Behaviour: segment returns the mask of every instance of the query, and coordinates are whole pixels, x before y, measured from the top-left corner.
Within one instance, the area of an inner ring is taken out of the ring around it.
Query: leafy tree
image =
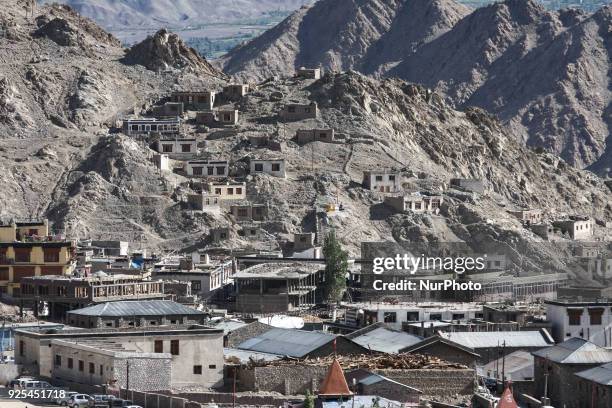
[[[306,397],[304,401],[303,408],[313,408],[315,407],[313,394],[309,391],[311,390],[307,390],[306,393]]]
[[[346,289],[346,275],[348,271],[348,253],[344,251],[336,237],[335,230],[328,233],[325,239],[323,250],[326,264],[325,270],[326,278],[326,295],[329,302],[337,302],[341,300]]]

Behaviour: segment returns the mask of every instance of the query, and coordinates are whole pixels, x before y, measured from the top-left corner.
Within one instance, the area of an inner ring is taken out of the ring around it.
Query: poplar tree
[[[348,253],[342,249],[340,242],[338,241],[334,229],[327,234],[324,242],[323,251],[326,265],[325,269],[326,281],[326,294],[328,302],[340,302],[346,289],[346,277],[348,270]]]

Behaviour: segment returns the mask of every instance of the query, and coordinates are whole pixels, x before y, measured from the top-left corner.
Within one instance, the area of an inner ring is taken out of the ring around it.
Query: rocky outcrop
[[[126,64],[131,65],[141,65],[152,71],[164,71],[173,69],[178,70],[188,70],[195,73],[224,78],[224,74],[213,67],[207,60],[203,58],[192,48],[188,47],[178,35],[165,30],[161,30],[149,37],[142,42],[131,47],[122,61]]]

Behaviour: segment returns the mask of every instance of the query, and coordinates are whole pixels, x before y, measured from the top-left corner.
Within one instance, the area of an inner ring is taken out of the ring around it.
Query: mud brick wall
[[[472,395],[475,389],[476,377],[475,370],[471,369],[450,369],[446,370],[440,369],[404,370],[384,369],[386,370],[373,370],[374,372],[401,383],[421,390],[425,396],[437,396],[442,397],[458,395]]]

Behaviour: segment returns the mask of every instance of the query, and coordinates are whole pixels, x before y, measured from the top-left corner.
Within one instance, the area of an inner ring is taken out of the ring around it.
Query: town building
[[[250,90],[249,84],[231,84],[223,87],[223,96],[225,100],[230,101],[240,100],[240,99],[248,94]]]
[[[594,233],[594,221],[587,217],[572,217],[567,220],[560,220],[553,222],[553,226],[558,229],[559,229],[562,234],[567,234],[572,240],[586,240],[593,239]]]
[[[218,227],[214,228],[210,228],[210,238],[212,242],[218,244],[230,239],[231,235],[231,229],[228,227]]]
[[[402,212],[431,213],[437,214],[443,201],[443,197],[438,195],[430,196],[431,195],[412,194],[407,195],[397,196],[385,196],[384,203],[398,211]]]
[[[270,175],[274,177],[285,178],[286,176],[286,168],[285,159],[250,159],[250,174],[266,174]]]
[[[481,356],[471,348],[453,341],[442,335],[437,334],[405,347],[401,348],[398,352],[405,353],[412,353],[437,357],[446,361],[453,363],[466,365],[468,367],[474,367]]]
[[[233,126],[238,124],[239,118],[239,110],[213,110],[211,111],[201,111],[197,112],[195,120],[197,124],[209,126]]]
[[[184,163],[184,170],[186,175],[192,177],[215,178],[225,178],[229,176],[229,162],[226,160],[191,160]]]
[[[191,293],[199,296],[204,299],[208,299],[223,291],[226,286],[230,284],[235,271],[231,259],[212,260],[208,257],[202,259],[196,251],[185,263],[181,263],[177,269],[166,269],[154,272],[152,277],[165,280],[184,282],[189,282],[191,285]]]
[[[535,396],[545,396],[545,386],[547,386],[547,394],[550,399],[550,405],[560,407],[564,406],[577,407],[586,406],[581,403],[579,389],[579,378],[574,374],[612,362],[612,350],[603,348],[584,339],[576,338],[570,338],[562,343],[532,353],[534,357]]]
[[[184,104],[185,108],[193,110],[212,110],[213,108],[216,96],[216,92],[212,91],[177,91],[172,93],[170,98],[172,102],[180,103]]]
[[[54,330],[36,331],[16,330],[15,341],[17,346],[15,354],[16,364],[22,365],[29,373],[56,381],[98,386],[115,382],[120,388],[138,391],[156,391],[194,387],[211,387],[223,385],[223,331],[198,325],[184,325],[171,327],[134,327],[118,329]]]
[[[369,190],[384,193],[395,193],[400,192],[402,188],[401,181],[401,173],[394,171],[388,171],[382,170],[380,171],[365,171],[363,177],[363,187]]]
[[[334,129],[328,128],[330,129],[300,129],[296,131],[296,142],[299,144],[305,144],[313,142],[321,142],[330,143],[334,142],[335,138],[335,133]]]
[[[367,352],[367,349],[349,340],[342,336],[321,332],[279,328],[273,328],[254,337],[250,338],[237,346],[238,349],[265,353],[282,355],[301,359],[306,358],[313,358],[327,356],[334,354],[342,355],[359,354]]]
[[[484,194],[486,190],[485,191],[485,186],[483,181],[479,179],[470,179],[458,178],[454,178],[450,180],[450,187],[466,191],[480,194]]]
[[[529,227],[532,232],[537,235],[546,241],[554,239],[555,233],[553,226],[548,223],[544,222],[537,224],[531,224]]]
[[[169,156],[166,154],[154,154],[152,160],[156,168],[161,171],[171,171],[171,164]]]
[[[303,233],[294,233],[293,246],[293,250],[298,252],[309,249],[315,247],[316,241],[316,233],[307,233],[301,232]]]
[[[514,211],[507,211],[512,215],[518,218],[523,224],[528,225],[538,224],[542,223],[543,219],[543,214],[542,210],[538,209],[522,209]]]
[[[85,277],[75,277],[63,275],[37,276],[23,278],[21,282],[21,292],[19,297],[21,304],[33,304],[35,313],[39,308],[39,303],[45,302],[49,308],[49,319],[64,319],[68,311],[95,304],[121,300],[146,299],[157,299],[164,298],[164,283],[159,281],[146,281],[139,275],[115,274],[107,274],[103,272],[96,272],[93,276]]]
[[[218,196],[221,201],[230,200],[244,200],[247,198],[246,189],[246,182],[237,182],[227,181],[225,182],[211,182],[206,185],[206,191],[211,194]]]
[[[324,265],[320,263],[289,262],[285,263],[263,263],[252,266],[238,272],[234,276],[236,304],[236,310],[243,313],[274,313],[291,311],[307,305],[313,305],[319,303],[322,299],[322,283],[324,279]]]
[[[406,408],[414,408],[423,407],[420,403],[420,399],[422,392],[418,389],[410,386],[377,373],[373,373],[367,370],[362,369],[358,369],[347,372],[345,376],[348,383],[353,384],[356,395],[348,399],[352,405],[352,398],[354,398],[359,407],[367,407],[369,404],[378,406],[380,408],[388,404],[389,408],[400,405]],[[385,401],[381,404],[380,400]]]
[[[181,102],[167,102],[162,105],[152,107],[151,111],[151,115],[156,118],[173,117],[181,117],[185,114],[184,108],[184,104]]]
[[[577,400],[583,402],[590,401],[589,407],[596,408],[607,408],[612,407],[612,362],[596,367],[592,368],[576,373],[575,376],[578,377]]]
[[[401,349],[408,347],[420,342],[423,338],[402,331],[389,328],[383,323],[376,323],[353,332],[345,336],[347,338],[367,349],[382,353],[395,354],[399,353]]]
[[[562,342],[570,338],[581,338],[603,347],[612,347],[612,336],[609,331],[609,328],[612,324],[612,313],[609,311],[612,305],[612,301],[602,299],[588,300],[582,300],[578,298],[557,298],[559,299],[546,301],[546,317],[552,324],[553,330],[552,334],[556,342]]]
[[[243,203],[245,204],[235,204],[230,206],[230,212],[235,220],[239,222],[264,221],[268,217],[268,209],[267,205],[263,204]]]
[[[221,200],[220,196],[214,194],[201,193],[197,194],[187,194],[187,202],[188,208],[192,211],[198,211],[208,213],[219,213],[221,209],[220,204]]]
[[[279,116],[282,120],[289,121],[297,121],[307,119],[316,119],[318,115],[318,106],[316,102],[312,102],[309,104],[302,104],[294,103],[285,105],[281,111],[280,110]]]
[[[4,225],[0,225],[0,296],[14,297],[20,295],[20,281],[24,278],[33,276],[56,275],[70,275],[76,266],[75,257],[75,244],[59,236],[49,234],[48,220],[37,222],[14,222]]]
[[[499,380],[500,382],[504,379],[511,382],[515,385],[520,382],[526,382],[533,383],[534,375],[534,357],[530,352],[524,351],[516,351],[492,361],[483,366],[479,367],[479,374],[487,378]]]
[[[178,117],[173,119],[160,119],[152,118],[130,119],[123,120],[123,133],[129,136],[148,135],[151,133],[168,134],[176,134],[180,133],[181,125],[181,121]]]
[[[296,77],[301,78],[309,79],[313,79],[317,80],[321,78],[322,70],[319,68],[310,68],[300,67],[296,72]]]
[[[175,138],[161,137],[156,143],[156,149],[158,153],[163,154],[172,159],[183,159],[190,158],[198,154],[198,149],[197,140],[193,138]]]
[[[520,350],[525,351],[537,351],[555,344],[552,337],[545,328],[540,330],[516,331],[467,332],[445,332],[440,334],[440,336],[470,349],[480,355],[479,362],[485,364],[504,355]]]
[[[202,312],[175,302],[164,300],[134,300],[128,301],[117,301],[93,305],[82,309],[72,310],[67,313],[67,322],[72,326],[86,328],[116,328],[162,326],[188,324],[203,324],[206,315]]]

